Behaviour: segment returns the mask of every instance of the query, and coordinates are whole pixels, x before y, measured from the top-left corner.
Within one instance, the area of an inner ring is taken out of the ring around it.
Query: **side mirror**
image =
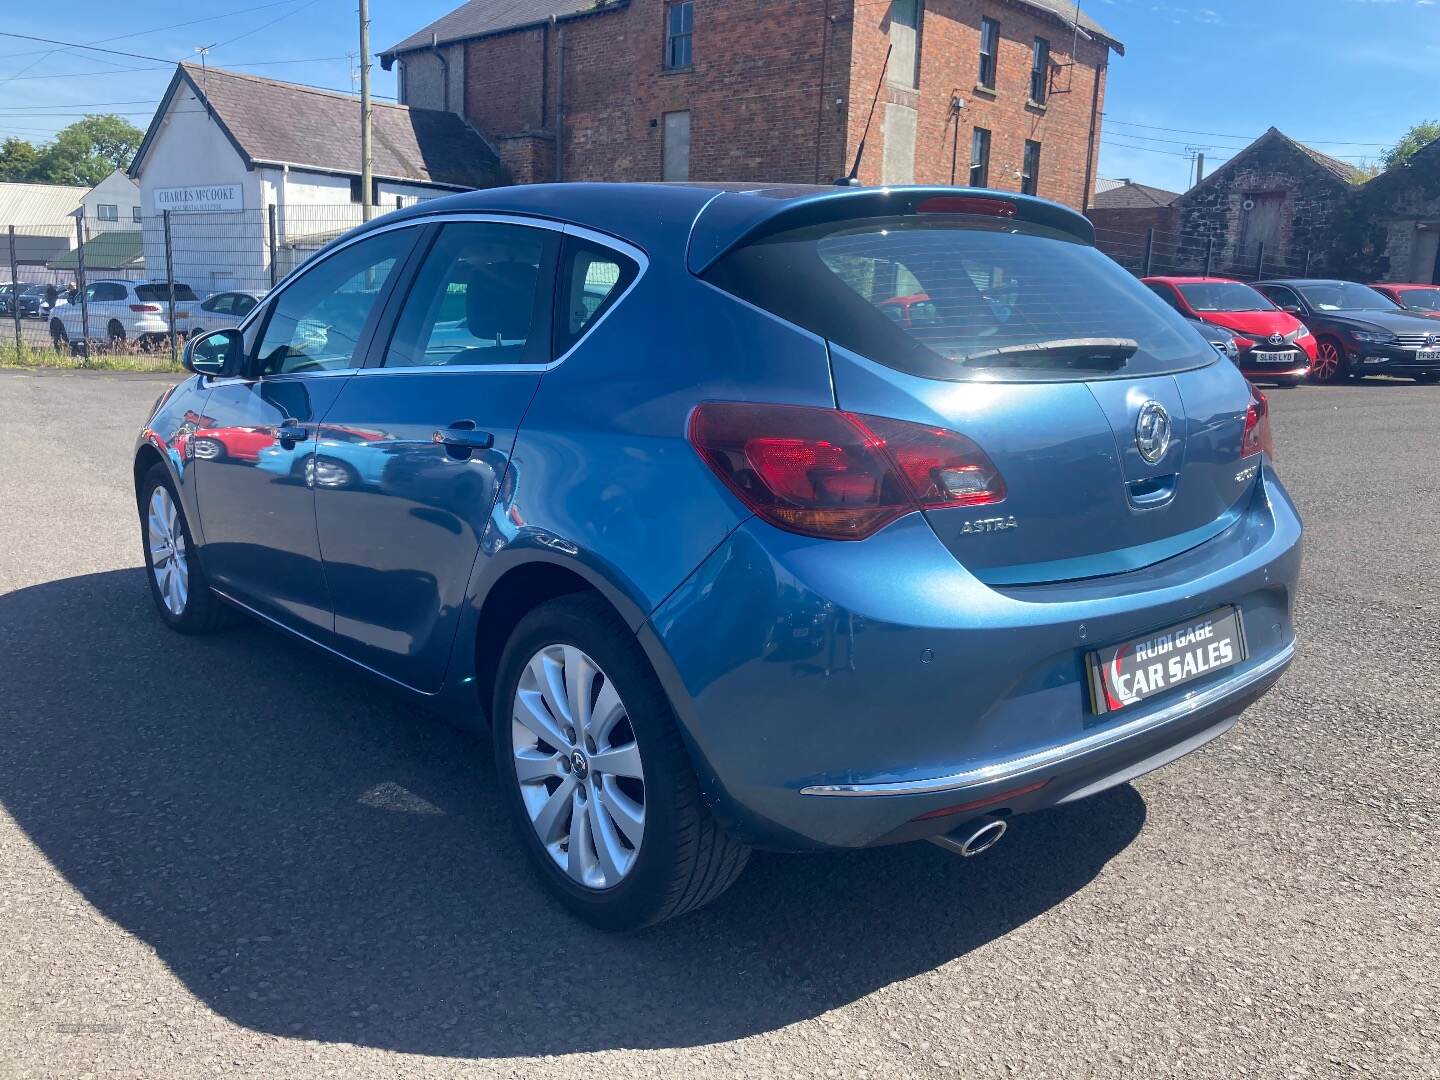
[[[1302,308],[1298,305],[1290,304],[1281,304],[1280,307],[1282,311],[1298,317],[1304,313]]]
[[[243,337],[237,329],[227,328],[203,334],[193,338],[186,343],[182,358],[182,367],[194,373],[215,377],[238,373],[243,352]]]

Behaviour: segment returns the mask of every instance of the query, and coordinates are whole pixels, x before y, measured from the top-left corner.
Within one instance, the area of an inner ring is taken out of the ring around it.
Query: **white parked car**
[[[57,347],[62,347],[72,341],[101,340],[117,343],[129,340],[155,345],[168,336],[170,328],[167,313],[170,296],[170,284],[163,282],[135,282],[120,280],[102,280],[87,283],[84,304],[78,296],[68,303],[57,305],[51,315],[49,326],[51,337]],[[189,285],[176,282],[174,286],[176,328],[183,328],[190,324],[200,305],[199,299]]]
[[[191,336],[220,329],[238,326],[266,295],[266,290],[233,290],[213,294],[191,312],[189,323],[180,321],[177,312],[177,324]]]

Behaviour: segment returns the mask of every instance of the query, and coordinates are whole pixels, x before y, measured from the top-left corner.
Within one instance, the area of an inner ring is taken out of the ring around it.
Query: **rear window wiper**
[[[1119,338],[1066,338],[1000,347],[969,354],[956,359],[964,366],[985,367],[1058,367],[1088,370],[1115,370],[1121,368],[1139,349],[1139,343],[1133,339]]]

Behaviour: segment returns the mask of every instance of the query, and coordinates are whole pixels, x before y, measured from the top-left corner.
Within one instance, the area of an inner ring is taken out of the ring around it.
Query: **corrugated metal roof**
[[[0,183],[0,232],[12,224],[20,228],[48,227],[58,229],[67,226],[73,229],[73,221],[66,216],[78,208],[84,195],[90,190],[86,187],[32,183]]]

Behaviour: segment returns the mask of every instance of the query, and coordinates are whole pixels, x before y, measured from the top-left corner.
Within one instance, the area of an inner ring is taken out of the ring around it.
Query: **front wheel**
[[[569,596],[546,602],[521,619],[502,654],[491,716],[496,761],[504,797],[528,858],[548,890],[573,913],[602,929],[629,930],[660,922],[710,902],[732,884],[746,865],[749,850],[728,837],[706,807],[669,703],[635,636],[599,596]]]
[[[140,511],[142,541],[148,578],[157,611],[168,626],[180,632],[190,634],[207,632],[231,620],[230,612],[210,590],[207,577],[196,556],[192,536],[165,466],[157,462],[146,473],[137,492]]]
[[[1336,339],[1326,337],[1317,341],[1317,355],[1312,367],[1311,376],[1316,382],[1337,383],[1346,380],[1350,375],[1349,364],[1343,347]]]

